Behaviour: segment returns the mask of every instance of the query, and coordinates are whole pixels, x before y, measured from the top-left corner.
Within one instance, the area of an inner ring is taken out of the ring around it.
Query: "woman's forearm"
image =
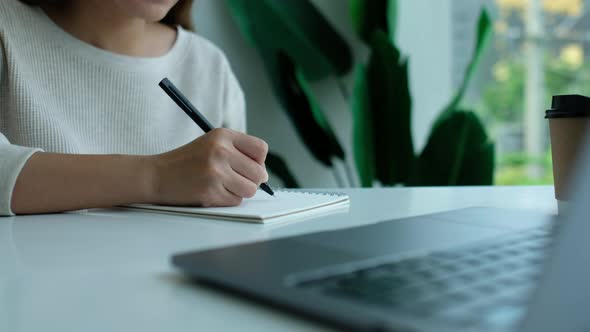
[[[153,173],[149,157],[122,155],[81,155],[46,153],[39,152],[32,155],[17,178],[11,201],[12,210],[16,214],[25,214],[44,213],[68,211],[88,208],[107,207],[132,203],[146,203],[150,201],[153,190]]]
[[[264,166],[264,162],[268,149],[267,144],[260,139],[227,129],[218,128],[181,147],[161,154],[148,156],[112,155],[81,155],[59,154],[38,152],[31,156],[19,174],[12,194],[11,203],[12,211],[17,214],[26,214],[59,212],[90,208],[108,207],[133,203],[144,203],[199,206],[232,206],[240,204],[242,199],[254,196],[260,184],[268,180],[268,175]]]

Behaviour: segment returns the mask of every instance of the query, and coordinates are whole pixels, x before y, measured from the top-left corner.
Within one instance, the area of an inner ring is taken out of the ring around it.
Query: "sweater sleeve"
[[[223,126],[229,128],[242,132],[246,132],[246,104],[244,94],[237,79],[234,74],[228,62],[226,60],[225,71],[225,83],[223,96]]]
[[[32,154],[41,150],[39,149],[23,147],[10,144],[4,135],[0,134],[0,216],[10,216],[14,215],[11,209],[11,197],[18,175]]]
[[[23,147],[10,144],[7,138],[0,132],[0,216],[9,216],[14,215],[11,209],[11,198],[15,183],[18,176],[23,167],[32,154],[41,150],[39,149]],[[0,92],[0,128],[2,128],[3,114],[6,110],[5,100]],[[0,44],[0,85],[4,79],[3,73],[4,59],[3,51]]]

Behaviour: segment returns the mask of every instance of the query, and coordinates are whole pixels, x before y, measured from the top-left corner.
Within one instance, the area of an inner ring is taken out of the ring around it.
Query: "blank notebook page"
[[[274,197],[260,190],[258,190],[255,196],[249,199],[244,199],[242,203],[238,206],[232,207],[214,207],[208,208],[152,205],[136,204],[127,207],[138,209],[145,209],[166,212],[172,212],[212,218],[242,221],[248,222],[263,223],[287,216],[299,214],[308,214],[314,211],[321,212],[348,205],[349,201],[349,197],[343,194],[321,193],[302,192],[277,190]]]

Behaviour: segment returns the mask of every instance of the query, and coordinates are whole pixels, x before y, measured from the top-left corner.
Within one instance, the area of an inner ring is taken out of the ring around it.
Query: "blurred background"
[[[590,65],[584,62],[590,43],[590,0],[398,0],[396,13],[395,45],[408,62],[408,87],[412,99],[411,116],[411,136],[413,147],[417,154],[427,146],[433,125],[465,80],[465,72],[472,61],[483,10],[487,10],[491,19],[491,36],[461,100],[462,108],[467,108],[477,115],[493,143],[493,183],[497,185],[552,184],[552,173],[547,123],[543,116],[554,94],[590,94]],[[274,152],[281,156],[301,187],[341,187],[366,185],[357,169],[358,159],[354,144],[354,123],[350,94],[355,94],[355,69],[342,75],[313,81],[309,85],[344,152],[344,163],[329,167],[317,161],[298,135],[290,118],[273,92],[273,83],[265,69],[265,64],[256,47],[248,42],[232,14],[227,1],[211,0],[197,0],[194,11],[197,32],[214,42],[226,53],[246,95],[248,110],[248,132],[266,140]],[[358,36],[348,0],[309,0],[347,43],[355,59],[368,59],[372,52]],[[489,184],[484,180],[480,182],[449,182],[449,184]],[[399,185],[396,181],[389,183],[377,180],[372,185]],[[272,175],[270,183],[282,183],[281,179]],[[422,185],[439,185],[436,181],[426,182]]]

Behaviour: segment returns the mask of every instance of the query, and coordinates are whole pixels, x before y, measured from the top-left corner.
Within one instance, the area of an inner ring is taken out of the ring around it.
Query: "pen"
[[[213,125],[209,122],[185,96],[175,87],[173,83],[166,78],[165,78],[158,84],[166,93],[205,133],[206,133],[214,129]],[[270,195],[274,197],[274,192],[268,184],[262,183],[260,186],[261,189]]]

